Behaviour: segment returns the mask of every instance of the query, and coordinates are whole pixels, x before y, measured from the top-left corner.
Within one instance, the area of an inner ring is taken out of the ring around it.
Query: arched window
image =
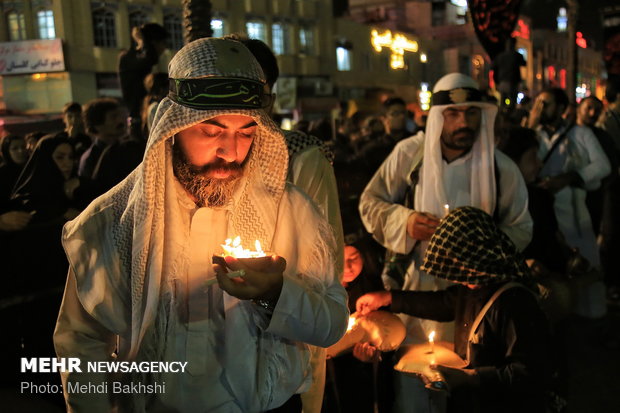
[[[172,50],[179,50],[183,45],[183,34],[182,21],[180,15],[176,14],[166,14],[163,19],[164,27],[169,34],[169,40],[168,48]]]
[[[38,10],[36,16],[38,36],[41,39],[53,39],[56,37],[53,11],[48,9],[49,10]]]
[[[24,40],[26,39],[26,33],[25,18],[23,13],[14,10],[10,11],[6,14],[6,19],[8,31],[9,40],[13,41]]]
[[[96,46],[113,48],[117,46],[115,21],[115,17],[113,12],[104,8],[97,9],[92,12],[94,36],[94,42]]]

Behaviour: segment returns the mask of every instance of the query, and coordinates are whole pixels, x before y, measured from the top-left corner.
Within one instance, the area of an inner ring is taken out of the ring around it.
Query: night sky
[[[616,0],[579,0],[580,8],[578,16],[577,30],[583,33],[589,45],[594,44],[594,47],[600,49],[602,45],[602,40],[601,9],[608,6],[620,5],[620,1]],[[565,6],[566,2],[562,0],[523,0],[521,9],[521,13],[532,18],[532,28],[556,28],[556,19],[559,8]]]

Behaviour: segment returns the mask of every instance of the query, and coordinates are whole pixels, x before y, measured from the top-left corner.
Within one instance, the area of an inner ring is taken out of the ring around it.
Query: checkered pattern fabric
[[[296,154],[304,150],[309,147],[317,146],[329,162],[333,165],[334,157],[333,152],[317,137],[298,131],[284,131],[284,133],[288,150],[289,158],[290,159]]]
[[[467,206],[456,209],[443,219],[431,238],[424,257],[421,269],[431,275],[451,281],[475,285],[492,283],[509,280],[522,280],[530,275],[529,269],[513,243],[495,224],[491,216],[478,208]]]

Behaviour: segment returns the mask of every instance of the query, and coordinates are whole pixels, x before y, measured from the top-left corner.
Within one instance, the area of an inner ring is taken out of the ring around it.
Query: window
[[[12,11],[7,14],[7,22],[9,38],[12,41],[22,40],[26,39],[26,30],[24,14]]]
[[[220,37],[224,36],[224,21],[220,18],[213,18],[211,21],[211,28],[213,32],[213,37]]]
[[[308,26],[300,26],[299,37],[300,53],[308,55],[314,55],[314,32],[312,28]]]
[[[93,19],[94,41],[96,46],[105,47],[116,47],[117,44],[116,39],[116,30],[114,13],[106,9],[100,9],[93,11]]]
[[[350,50],[340,46],[336,48],[337,60],[337,69],[340,71],[351,71],[351,61]]]
[[[37,12],[37,23],[38,35],[40,39],[53,39],[56,37],[55,32],[54,18],[52,10],[41,10]]]
[[[276,55],[289,54],[291,53],[290,28],[289,24],[281,23],[274,23],[272,26],[272,44],[273,50]]]
[[[142,11],[137,10],[139,11],[134,11],[129,14],[129,22],[130,30],[134,27],[139,27],[144,24],[148,22],[148,16]]]
[[[163,19],[164,27],[169,34],[168,43],[168,48],[172,50],[179,50],[183,45],[183,31],[181,19],[180,15],[170,14],[165,15]]]
[[[266,43],[267,43],[266,32],[264,23],[259,21],[248,21],[246,24],[246,28],[247,34],[250,39],[258,39]]]

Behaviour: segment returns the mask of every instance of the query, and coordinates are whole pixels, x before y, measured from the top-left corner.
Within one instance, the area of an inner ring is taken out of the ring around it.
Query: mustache
[[[243,165],[237,162],[227,162],[223,160],[219,159],[218,160],[200,167],[193,165],[189,165],[191,169],[194,173],[201,174],[205,174],[211,172],[217,171],[226,172],[239,172],[243,170]]]
[[[464,128],[460,128],[452,132],[452,135],[453,137],[457,135],[458,134],[466,134],[472,136],[476,135],[475,134],[475,132],[473,129],[466,127],[462,127]]]

